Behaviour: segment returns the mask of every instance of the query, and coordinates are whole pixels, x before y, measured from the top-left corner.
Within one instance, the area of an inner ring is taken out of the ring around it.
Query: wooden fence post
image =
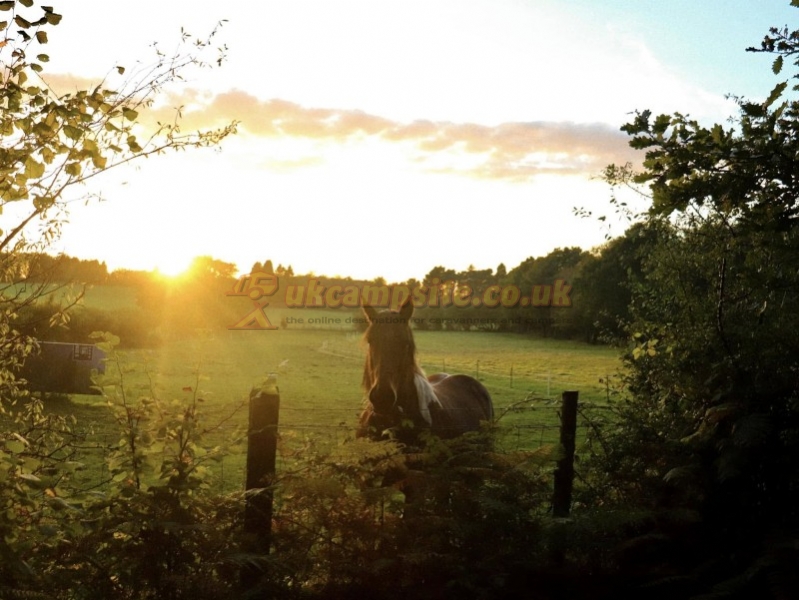
[[[578,391],[567,391],[562,393],[562,401],[560,435],[560,442],[564,451],[564,455],[558,462],[554,475],[553,512],[554,517],[564,518],[569,516],[572,494],[574,471],[574,458],[576,435]]]
[[[274,378],[270,378],[264,387],[250,391],[248,440],[246,466],[246,480],[245,489],[249,492],[246,496],[244,520],[243,526],[246,539],[246,547],[249,552],[265,556],[269,554],[271,538],[273,493],[270,486],[275,473],[277,437],[280,397]],[[241,585],[246,589],[256,585],[264,573],[264,569],[255,564],[249,564],[241,570]]]

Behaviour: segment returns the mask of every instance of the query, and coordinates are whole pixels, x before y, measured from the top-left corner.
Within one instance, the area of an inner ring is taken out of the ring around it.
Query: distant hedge
[[[151,316],[145,311],[139,308],[128,308],[109,310],[81,307],[70,310],[66,322],[57,326],[51,325],[59,310],[57,306],[51,303],[41,303],[28,306],[20,311],[15,322],[16,328],[22,333],[44,341],[57,341],[83,343],[93,343],[89,335],[95,331],[109,331],[120,337],[120,346],[130,348],[159,346],[162,340],[161,336]]]

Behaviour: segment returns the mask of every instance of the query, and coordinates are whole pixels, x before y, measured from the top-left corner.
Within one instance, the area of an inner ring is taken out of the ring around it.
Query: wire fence
[[[444,355],[437,355],[428,352],[421,360],[420,365],[427,373],[461,373],[470,375],[480,380],[490,380],[491,386],[520,390],[533,386],[537,395],[553,401],[559,401],[559,394],[564,390],[579,389],[584,398],[601,398],[609,403],[616,394],[613,381],[614,375],[607,373],[597,376],[596,382],[576,381],[573,377],[549,370],[539,370],[524,362],[511,362],[500,367],[492,359],[456,360]],[[362,363],[365,356],[358,346],[361,334],[353,334],[326,339],[317,350],[322,353]]]
[[[503,364],[501,368],[486,359],[467,361],[428,354],[421,365],[428,373],[443,372],[470,374],[485,382],[493,395],[503,389],[512,393],[496,394],[504,400],[495,403],[495,448],[501,452],[533,451],[544,446],[559,444],[561,395],[564,390],[579,390],[581,410],[606,411],[613,408],[608,383],[587,386],[584,381],[578,384],[558,374],[536,371],[528,364]],[[355,439],[360,407],[299,407],[296,397],[293,402],[284,402],[280,409],[278,432],[279,446],[277,469],[290,468],[300,459],[333,452],[344,459],[357,459],[357,445],[349,443]],[[78,478],[83,489],[102,488],[110,483],[115,474],[109,467],[110,461],[126,443],[120,433],[110,433],[110,424],[97,426],[98,432],[87,431],[81,434],[74,460],[85,465]],[[220,490],[229,491],[244,488],[247,448],[241,443],[207,461],[203,465],[212,475],[213,485]],[[316,350],[322,353],[362,363],[361,333],[352,333],[327,339]],[[204,438],[207,448],[226,445],[234,438],[246,439],[246,410],[241,410],[235,418],[212,428],[212,434]],[[578,421],[578,448],[595,425],[585,416]],[[159,455],[150,456],[154,464],[169,458],[167,449]],[[598,403],[593,399],[605,397],[608,402]],[[158,475],[156,467],[153,477]]]
[[[287,406],[280,409],[278,430],[279,448],[277,462],[277,472],[295,467],[298,461],[333,453],[341,460],[357,460],[360,450],[354,443],[358,416],[358,410],[335,408],[319,409]],[[545,446],[557,446],[560,436],[560,400],[541,397],[528,397],[523,401],[505,406],[495,406],[494,440],[496,452],[532,451]],[[241,443],[232,445],[229,450],[215,455],[213,460],[204,461],[203,466],[211,472],[212,486],[219,491],[226,492],[243,489],[246,472],[246,423],[238,426],[231,424],[213,428],[213,435],[207,436],[206,451],[239,438]],[[85,465],[77,480],[82,489],[102,489],[110,483],[114,475],[109,468],[110,460],[126,442],[120,434],[102,433],[97,434],[85,433],[77,446],[78,450],[73,459]],[[595,416],[613,410],[613,404],[604,405],[588,403],[580,407],[577,436],[578,452],[595,423]],[[169,448],[152,457],[155,464],[170,457]],[[152,476],[157,478],[156,468]]]

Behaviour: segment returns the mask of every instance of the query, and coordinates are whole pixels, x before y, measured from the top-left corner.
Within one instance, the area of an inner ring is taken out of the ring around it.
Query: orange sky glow
[[[69,203],[69,218],[55,249],[78,257],[104,259],[110,268],[155,269],[174,274],[200,254],[235,263],[244,274],[256,260],[291,265],[296,272],[398,280],[423,277],[433,266],[493,268],[503,262],[508,268],[558,247],[577,245],[589,250],[626,226],[609,212],[610,190],[598,177],[605,165],[639,161],[619,128],[635,109],[687,113],[706,121],[722,121],[734,111],[725,86],[754,89],[754,83],[733,73],[717,80],[703,75],[700,56],[679,56],[680,41],[665,22],[661,31],[643,8],[624,10],[624,2],[614,1],[601,10],[584,1],[515,2],[507,0],[373,2],[308,0],[224,3],[146,0],[116,15],[100,0],[53,3],[65,19],[51,32],[46,79],[58,90],[74,90],[100,81],[117,65],[149,59],[154,40],[167,48],[178,39],[181,27],[198,34],[209,32],[220,19],[227,19],[217,39],[228,46],[228,58],[219,69],[192,72],[183,83],[169,87],[141,123],[171,118],[177,106],[183,107],[183,130],[240,122],[238,133],[214,149],[154,157],[104,175],[76,194],[101,193],[103,201]],[[737,33],[751,45],[787,13],[775,7]],[[739,71],[767,69],[766,62],[730,42],[729,55],[738,57]],[[610,217],[604,222],[574,216],[576,206]],[[730,19],[748,9],[735,1]],[[704,10],[679,1],[680,11]]]

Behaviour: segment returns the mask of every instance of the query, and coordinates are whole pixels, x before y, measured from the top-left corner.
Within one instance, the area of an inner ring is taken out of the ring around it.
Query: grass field
[[[70,304],[82,294],[83,295],[80,305],[89,308],[112,310],[136,307],[136,297],[130,287],[110,285],[49,284],[45,285],[34,284],[2,284],[3,292],[9,296],[19,295],[22,299],[33,293],[41,297],[46,301],[59,302],[63,304]]]
[[[362,401],[361,380],[364,356],[360,333],[344,330],[293,329],[270,331],[220,331],[196,339],[174,340],[157,349],[118,352],[128,398],[143,396],[165,400],[203,398],[204,425],[224,424],[209,435],[208,445],[216,445],[237,431],[246,430],[247,418],[246,400],[251,388],[259,384],[269,373],[276,373],[281,397],[280,432],[285,444],[300,444],[311,437],[318,443],[342,443],[353,435]],[[605,403],[605,387],[600,381],[618,369],[617,352],[606,348],[556,340],[538,340],[511,334],[467,332],[416,332],[420,361],[428,373],[442,371],[476,375],[491,392],[503,432],[503,444],[509,449],[523,449],[558,441],[557,399],[564,390],[579,390],[582,402]],[[118,435],[102,396],[75,396],[70,403],[54,409],[75,414],[81,426],[91,430],[91,437],[104,447],[117,441]],[[219,464],[220,487],[240,487],[244,474],[244,453]],[[118,378],[114,363],[108,365],[105,382]],[[518,409],[503,415],[507,408],[516,405]],[[87,462],[96,463],[100,457],[87,457]]]
[[[247,394],[270,373],[276,373],[281,396],[280,429],[282,442],[289,446],[311,438],[317,443],[341,443],[352,437],[362,403],[361,379],[365,353],[360,334],[345,324],[324,329],[308,327],[260,331],[233,331],[222,327],[195,336],[170,338],[159,348],[117,351],[127,398],[151,397],[164,401],[201,398],[206,428],[222,423],[208,437],[208,445],[216,445],[247,428]],[[560,340],[530,338],[514,334],[481,332],[419,331],[415,333],[420,363],[429,375],[436,372],[465,373],[479,378],[491,393],[504,435],[501,442],[509,449],[524,449],[558,441],[557,399],[564,390],[579,390],[581,403],[607,403],[604,381],[620,367],[617,350]],[[101,480],[103,449],[117,442],[120,435],[102,396],[73,396],[70,401],[50,404],[50,410],[72,414],[98,449],[83,456],[92,479]],[[111,310],[132,306],[129,289],[89,288],[84,305]],[[240,487],[244,476],[244,456],[242,452],[218,465],[220,486],[226,489]],[[302,316],[306,322],[315,317],[348,317],[356,313],[315,309],[270,309],[269,318],[276,324],[285,316]],[[101,383],[112,383],[120,377],[116,362],[110,362]]]

